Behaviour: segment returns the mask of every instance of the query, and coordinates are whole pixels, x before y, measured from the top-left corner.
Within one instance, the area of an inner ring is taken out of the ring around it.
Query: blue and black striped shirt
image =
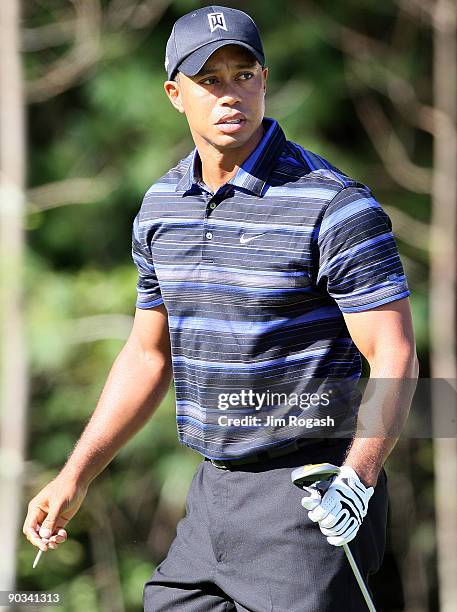
[[[294,396],[302,398],[311,380],[357,379],[361,372],[361,357],[348,332],[342,313],[360,312],[410,295],[389,219],[367,186],[347,176],[321,157],[287,140],[277,121],[265,118],[263,139],[230,181],[213,194],[201,180],[201,163],[196,149],[150,187],[133,224],[132,254],[138,270],[137,308],[148,309],[164,303],[168,313],[175,386],[178,434],[180,441],[210,458],[227,459],[246,456],[306,436],[306,427],[283,426],[283,421],[266,425],[268,417],[323,416],[323,407],[310,408],[289,399]],[[259,404],[260,393],[278,392],[272,402]],[[252,417],[243,421],[231,423],[229,417]]]

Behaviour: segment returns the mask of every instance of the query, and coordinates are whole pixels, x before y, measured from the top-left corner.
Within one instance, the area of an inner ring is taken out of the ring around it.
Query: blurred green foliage
[[[147,187],[194,147],[184,117],[173,110],[163,93],[165,44],[175,18],[204,4],[190,0],[155,3],[165,8],[157,22],[102,28],[98,61],[64,92],[28,106],[29,182],[31,193],[27,223],[28,256],[26,294],[29,348],[32,375],[28,449],[29,466],[24,503],[61,468],[92,412],[111,365],[125,340],[134,311],[136,271],[130,257],[131,225]],[[253,15],[261,29],[270,73],[266,115],[277,117],[289,138],[324,156],[347,173],[369,184],[382,204],[387,204],[427,223],[430,215],[429,198],[401,189],[386,172],[355,113],[352,95],[364,96],[367,79],[381,82],[386,68],[394,68],[406,81],[418,83],[425,97],[430,86],[430,41],[423,26],[407,23],[408,44],[400,54],[386,55],[386,65],[376,59],[356,64],[349,76],[339,41],[338,23],[389,45],[398,23],[398,3],[352,0],[344,3],[291,0],[280,2],[226,2]],[[178,519],[183,515],[186,492],[200,456],[177,443],[172,389],[158,412],[94,483],[80,512],[69,525],[70,540],[57,550],[47,553],[36,570],[31,570],[35,551],[21,538],[18,561],[18,585],[21,589],[60,590],[65,597],[64,611],[141,610],[143,583],[166,553]],[[417,554],[426,561],[431,606],[437,582],[433,567],[433,507],[429,501],[432,482],[431,444],[424,442],[415,445],[401,444],[389,460],[393,486],[406,475],[411,481],[410,500],[417,509],[414,541],[402,540],[396,551],[401,570]],[[427,375],[427,253],[398,237],[413,295],[412,302],[423,377]],[[87,177],[100,197],[90,201],[74,187],[66,205],[43,210],[33,201],[33,189],[44,184]],[[23,2],[24,28],[57,24],[72,15],[72,2]],[[375,94],[406,140],[411,158],[427,166],[431,164],[430,142],[405,123],[381,94]],[[72,41],[24,54],[25,75],[29,81],[42,74],[71,48]],[[106,0],[100,4],[104,13],[124,3]],[[121,599],[109,603],[109,589]]]

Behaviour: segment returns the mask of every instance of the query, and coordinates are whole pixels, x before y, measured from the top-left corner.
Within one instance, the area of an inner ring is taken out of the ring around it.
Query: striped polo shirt
[[[196,149],[154,183],[147,192],[133,224],[132,253],[138,272],[136,307],[147,310],[163,303],[168,313],[176,399],[178,440],[211,459],[239,458],[316,434],[326,438],[339,407],[328,381],[357,380],[361,373],[361,356],[349,334],[342,314],[364,311],[410,295],[389,218],[367,186],[345,175],[322,157],[287,139],[276,120],[263,118],[264,137],[232,178],[214,193],[202,182],[200,158]]]

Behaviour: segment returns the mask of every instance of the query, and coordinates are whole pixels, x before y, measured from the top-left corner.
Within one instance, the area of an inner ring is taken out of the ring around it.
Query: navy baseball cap
[[[218,49],[226,45],[235,44],[244,47],[250,51],[263,67],[265,63],[263,48],[259,33],[256,25],[251,17],[242,11],[236,9],[219,6],[208,6],[189,13],[183,16],[175,22],[166,47],[165,69],[170,80],[174,78],[175,74],[179,71],[188,76],[193,76],[198,73],[211,55]]]

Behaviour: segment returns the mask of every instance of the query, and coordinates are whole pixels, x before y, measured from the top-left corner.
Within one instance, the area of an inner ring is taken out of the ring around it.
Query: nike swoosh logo
[[[266,232],[261,233],[261,234],[245,238],[245,237],[244,233],[240,238],[240,243],[242,244],[246,244],[259,237],[265,234]]]

